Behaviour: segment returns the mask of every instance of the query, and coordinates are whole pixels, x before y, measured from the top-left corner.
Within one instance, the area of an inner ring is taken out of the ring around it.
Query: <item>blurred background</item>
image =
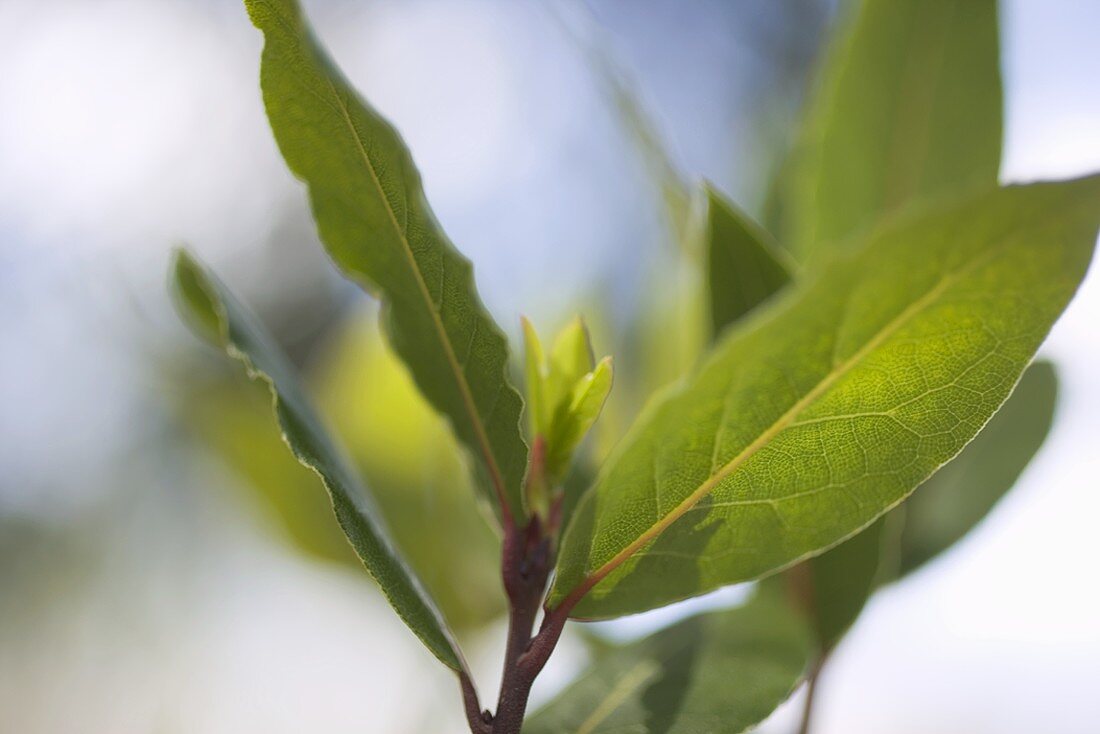
[[[264,396],[180,326],[164,289],[170,247],[186,241],[253,306],[306,374],[318,401],[359,462],[407,551],[459,630],[484,691],[495,690],[503,635],[493,536],[476,507],[447,430],[421,403],[376,332],[374,303],[336,274],[317,243],[301,187],[286,172],[264,118],[257,81],[260,38],[239,3],[228,0],[0,0],[0,573],[0,732],[462,732],[457,687],[381,600],[339,536],[320,487],[283,452]],[[695,338],[676,309],[675,191],[668,178],[709,178],[751,213],[762,212],[770,178],[794,135],[810,71],[839,12],[837,0],[507,2],[484,0],[306,0],[313,25],[347,75],[403,133],[421,170],[436,213],[456,244],[474,261],[482,297],[517,345],[521,312],[547,332],[581,309],[590,320],[597,354],[616,353],[617,393],[667,381],[686,367],[675,342]],[[1100,453],[1100,279],[1095,268],[1043,350],[1059,367],[1062,387],[1054,431],[1018,486],[968,538],[918,573],[876,595],[822,680],[816,729],[819,733],[1095,732],[1095,693],[1100,687],[1100,588],[1097,583]],[[1003,181],[1064,177],[1100,170],[1100,4],[1086,0],[1008,0],[1001,5],[1002,66],[1007,100]],[[623,640],[737,595],[736,591],[597,627],[597,634]],[[561,688],[585,661],[585,645],[568,637],[535,692],[536,703]],[[602,452],[629,422],[633,403],[617,397],[591,450]],[[790,705],[763,726],[769,732],[791,731]],[[646,319],[664,329],[638,331]]]

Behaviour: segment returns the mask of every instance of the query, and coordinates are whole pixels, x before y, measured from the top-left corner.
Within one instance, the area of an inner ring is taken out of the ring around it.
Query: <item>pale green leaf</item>
[[[521,322],[524,335],[525,359],[526,404],[531,435],[536,436],[544,434],[549,425],[552,406],[548,405],[549,399],[546,393],[546,382],[547,360],[536,330],[528,318],[522,317]]]
[[[574,387],[581,378],[593,370],[595,361],[587,330],[582,320],[578,317],[571,320],[556,336],[549,356],[548,386],[549,400],[555,411],[563,404],[568,403]]]
[[[753,222],[711,186],[705,188],[708,208],[705,237],[708,296],[712,333],[716,335],[777,292],[791,280],[792,265],[767,233]]]
[[[173,288],[181,311],[196,330],[243,364],[250,378],[263,382],[270,389],[275,411],[286,444],[301,463],[315,471],[328,491],[339,524],[366,567],[398,614],[439,660],[457,672],[465,671],[462,657],[440,614],[393,546],[367,490],[329,436],[294,375],[292,367],[257,320],[231,294],[226,287],[184,251],[178,251],[172,267]]]
[[[1076,289],[1091,257],[1100,207],[1100,176],[1072,181],[995,189],[951,205],[896,221],[859,248],[823,263],[762,311],[726,334],[696,373],[650,404],[578,507],[563,542],[551,605],[577,602],[574,617],[608,617],[635,612],[773,572],[826,549],[855,534],[893,506],[966,445],[1002,403]]]
[[[455,432],[473,456],[486,492],[507,504],[513,516],[523,519],[521,485],[528,454],[519,428],[522,401],[505,376],[508,354],[505,338],[479,300],[473,281],[471,264],[451,244],[431,212],[412,158],[397,132],[355,92],[313,38],[296,0],[245,0],[251,19],[266,36],[260,77],[264,100],[275,138],[291,170],[306,183],[320,235],[335,263],[354,280],[386,301],[385,323],[390,340],[429,402],[449,419]]]
[[[789,173],[788,199],[782,208],[793,220],[779,232],[785,241],[805,255],[822,242],[840,242],[911,199],[991,185],[997,180],[1002,140],[1002,98],[996,0],[865,0],[855,4],[853,15],[827,57]]]
[[[809,632],[783,603],[767,594],[759,594],[741,608],[697,615],[638,642],[602,654],[580,679],[532,717],[523,730],[528,734],[737,734],[762,721],[791,694],[802,678],[810,660]]]
[[[587,328],[579,317],[573,319],[558,333],[548,357],[544,352],[535,329],[528,320],[523,319],[526,348],[526,376],[533,437],[542,441],[543,457],[540,477],[528,478],[529,504],[545,504],[537,499],[547,487],[539,486],[540,480],[558,488],[569,468],[573,455],[581,441],[598,418],[611,387],[612,371],[610,358],[604,358],[599,364],[595,364]]]
[[[546,465],[547,474],[552,478],[557,479],[563,476],[576,449],[598,418],[612,386],[613,373],[611,357],[605,357],[591,372],[582,376],[575,384],[568,401],[564,403],[559,417],[554,421],[552,430],[547,440],[548,450]]]
[[[1011,397],[961,454],[931,477],[905,504],[905,520],[901,537],[900,572],[908,573],[951,546],[982,520],[997,502],[1013,485],[1042,444],[1051,427],[1057,395],[1057,374],[1050,362],[1036,362],[1025,372]]]

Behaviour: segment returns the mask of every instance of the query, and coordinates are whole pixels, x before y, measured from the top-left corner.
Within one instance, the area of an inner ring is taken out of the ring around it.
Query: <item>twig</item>
[[[811,723],[816,692],[819,678],[826,661],[826,656],[824,654],[814,665],[807,679],[807,687],[800,726],[798,730],[798,734],[809,734]]]

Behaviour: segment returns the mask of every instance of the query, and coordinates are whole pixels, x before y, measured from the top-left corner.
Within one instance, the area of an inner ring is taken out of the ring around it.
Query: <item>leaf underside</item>
[[[853,233],[875,226],[885,215],[916,199],[943,196],[968,187],[996,185],[999,166],[1002,125],[997,9],[995,0],[870,0],[856,4],[850,24],[839,34],[820,76],[820,81],[799,146],[788,165],[786,212],[794,218],[795,232],[787,232],[805,255],[846,244]],[[881,574],[897,573],[890,563],[896,559],[902,513],[883,539],[881,523],[791,571],[791,581],[802,589],[804,606],[814,620],[823,649],[830,649],[859,614]],[[908,504],[923,503],[930,493],[926,485]],[[967,461],[966,451],[951,463]]]
[[[577,617],[609,617],[641,611],[728,584],[763,576],[833,546],[876,520],[963,448],[999,407],[1082,279],[1094,246],[1100,178],[1012,187],[975,195],[948,208],[909,216],[878,232],[864,247],[823,263],[794,288],[723,338],[697,374],[649,405],[578,508],[563,543],[551,605],[583,597],[572,612]]]

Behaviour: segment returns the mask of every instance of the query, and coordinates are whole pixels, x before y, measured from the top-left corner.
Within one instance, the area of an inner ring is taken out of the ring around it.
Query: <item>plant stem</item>
[[[491,717],[488,712],[481,710],[476,690],[472,681],[465,672],[459,674],[459,678],[463,697],[465,714],[472,734],[492,734]]]
[[[560,518],[560,498],[545,520],[536,514],[524,528],[520,528],[506,516],[501,565],[502,580],[509,603],[509,628],[496,713],[482,712],[472,683],[466,675],[461,677],[467,720],[472,734],[520,734],[532,686],[557,644],[572,605],[564,605],[545,613],[542,624],[537,634],[532,633],[545,593],[554,558],[555,541]]]
[[[493,734],[518,734],[526,709],[528,696],[534,680],[533,676],[525,675],[519,664],[520,659],[527,650],[532,638],[532,632],[539,605],[539,598],[535,598],[533,605],[528,598],[513,605],[510,614],[508,640],[505,654],[504,667],[496,714],[494,718],[492,730]]]
[[[816,691],[819,678],[827,658],[823,655],[813,667],[807,680],[807,689],[805,698],[800,726],[798,730],[799,734],[809,734],[810,730]]]

